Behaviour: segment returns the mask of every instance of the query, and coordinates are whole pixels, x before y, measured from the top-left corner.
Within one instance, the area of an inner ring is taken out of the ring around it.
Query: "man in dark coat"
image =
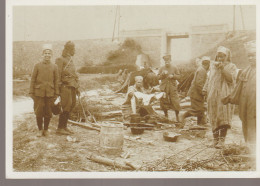
[[[197,116],[197,123],[198,125],[202,125],[205,124],[205,112],[206,108],[204,105],[204,95],[202,91],[203,88],[207,78],[207,72],[209,68],[210,64],[210,58],[206,56],[205,55],[202,59],[202,62],[201,67],[200,65],[195,73],[194,78],[191,84],[191,86],[188,92],[188,96],[190,97],[191,103],[191,109],[184,113],[181,119],[182,121],[183,122],[185,118],[192,116]]]
[[[171,55],[165,55],[163,58],[165,62],[165,66],[161,67],[158,74],[158,79],[161,80],[160,89],[163,93],[164,91],[166,95],[164,98],[161,98],[160,105],[165,114],[166,117],[168,117],[168,110],[172,108],[175,112],[176,116],[176,120],[179,121],[179,111],[181,110],[179,98],[177,90],[177,84],[176,80],[179,80],[181,76],[179,71],[177,67],[171,63]]]
[[[43,136],[48,136],[48,128],[52,115],[51,106],[52,108],[53,103],[59,94],[58,81],[58,70],[55,64],[51,63],[52,51],[52,46],[49,44],[44,44],[43,47],[43,60],[35,65],[32,74],[29,93],[32,98],[34,102],[34,110],[36,117],[37,124],[39,131],[37,135],[38,137]],[[44,123],[44,129],[43,126],[43,121]]]
[[[75,46],[73,42],[69,41],[65,44],[61,57],[56,59],[56,63],[58,67],[59,77],[59,82],[60,92],[61,102],[62,112],[59,116],[59,121],[58,128],[56,132],[58,134],[62,134],[66,135],[74,133],[70,130],[69,128],[68,130],[67,124],[69,117],[70,113],[75,106],[76,104],[76,95],[80,96],[79,95],[79,79],[77,73],[76,75],[76,70],[72,57],[74,56],[75,52]]]
[[[246,51],[248,56],[248,61],[250,64],[248,67],[243,70],[238,78],[238,82],[235,88],[232,93],[223,99],[222,100],[223,104],[227,104],[230,103],[238,105],[239,109],[239,116],[242,122],[243,135],[244,135],[245,142],[251,146],[252,144],[252,150],[254,151],[255,146],[256,142],[256,45],[255,41],[250,41],[245,44]]]

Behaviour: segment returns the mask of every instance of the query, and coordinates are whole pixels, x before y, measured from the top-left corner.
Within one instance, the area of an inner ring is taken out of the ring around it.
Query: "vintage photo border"
[[[259,158],[257,158],[257,167],[256,171],[222,172],[126,172],[77,172],[77,174],[70,172],[13,172],[12,167],[13,160],[12,153],[12,131],[13,133],[12,121],[13,117],[12,112],[12,103],[13,99],[12,94],[12,43],[13,39],[12,30],[12,7],[15,6],[26,5],[24,6],[34,5],[38,6],[45,5],[57,6],[58,5],[65,5],[69,6],[78,5],[118,5],[116,4],[125,5],[200,5],[233,5],[237,1],[232,0],[220,1],[215,0],[209,1],[193,1],[189,0],[181,1],[173,0],[175,1],[132,1],[128,0],[124,1],[94,1],[86,0],[88,1],[76,0],[72,1],[60,0],[19,0],[21,1],[13,0],[8,0],[6,7],[6,61],[5,65],[6,91],[5,99],[6,103],[5,108],[6,123],[5,127],[6,145],[5,143],[6,151],[6,159],[5,163],[6,169],[6,178],[16,178],[20,179],[35,178],[39,179],[44,178],[48,178],[52,179],[57,178],[129,178],[253,178],[260,177],[259,166]],[[245,0],[238,3],[242,5],[256,5],[257,22],[257,45],[259,45],[259,7],[260,3],[255,0]],[[260,137],[257,135],[257,157],[260,157],[259,148],[259,143]],[[259,99],[257,99],[257,110],[259,110]],[[259,82],[257,82],[257,92],[259,92]],[[257,58],[259,58],[259,49],[257,52]],[[258,71],[260,65],[257,65]],[[256,78],[259,79],[259,73]],[[259,126],[257,133],[259,135]],[[5,68],[1,68],[2,71]]]

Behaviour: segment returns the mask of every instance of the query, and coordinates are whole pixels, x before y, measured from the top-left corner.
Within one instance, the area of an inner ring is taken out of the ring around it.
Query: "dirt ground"
[[[44,172],[60,171],[61,172],[86,172],[93,171],[97,172],[116,171],[127,171],[115,166],[109,166],[97,163],[89,159],[91,155],[97,155],[121,162],[129,162],[136,167],[136,171],[234,171],[247,171],[255,169],[254,162],[250,156],[248,151],[244,146],[240,119],[235,115],[233,120],[232,127],[228,132],[225,149],[217,149],[210,147],[212,140],[211,128],[207,124],[207,131],[204,138],[194,137],[189,134],[184,134],[179,137],[177,142],[166,142],[163,138],[163,132],[172,132],[181,133],[180,129],[176,128],[175,125],[165,125],[160,128],[156,128],[152,130],[146,130],[142,135],[133,135],[128,127],[124,129],[124,136],[128,139],[124,139],[123,151],[116,155],[104,153],[99,144],[100,135],[98,131],[85,129],[71,124],[68,125],[75,133],[69,136],[58,135],[54,134],[58,123],[58,117],[54,116],[51,121],[49,129],[51,134],[47,137],[36,137],[37,128],[34,114],[32,108],[33,103],[31,99],[27,97],[19,97],[15,96],[13,104],[13,167],[14,171],[23,172],[31,171]],[[106,77],[101,75],[102,81],[96,80],[102,85],[98,85],[96,90],[87,87],[83,95],[89,97],[86,99],[97,106],[104,106],[109,110],[118,110],[125,99],[123,94],[116,94],[113,92],[116,88],[117,84],[113,82],[105,82]],[[88,83],[87,79],[91,79],[95,80],[96,75],[87,76],[85,75],[81,77],[81,82]],[[195,118],[191,118],[186,120],[186,126],[195,125]],[[174,112],[170,112],[169,116],[174,116]],[[158,114],[163,114],[159,110]],[[125,153],[129,156],[124,157]]]

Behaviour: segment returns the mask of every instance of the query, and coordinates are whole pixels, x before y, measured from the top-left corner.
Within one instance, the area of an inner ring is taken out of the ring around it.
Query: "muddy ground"
[[[19,92],[26,92],[17,90],[22,87],[27,87],[20,84],[16,87],[15,85],[16,94],[14,98],[13,107],[13,169],[18,172],[37,171],[41,172],[45,171],[78,172],[82,171],[86,172],[91,171],[99,172],[110,171],[125,171],[127,170],[113,166],[107,166],[90,160],[90,155],[96,155],[121,162],[130,162],[137,169],[131,171],[199,171],[203,170],[212,171],[244,171],[255,170],[253,158],[250,155],[248,149],[244,146],[240,119],[235,115],[233,120],[232,127],[228,132],[226,142],[227,146],[223,149],[216,149],[211,147],[212,137],[210,125],[207,125],[207,131],[204,138],[195,137],[186,133],[179,137],[177,142],[166,142],[163,138],[163,132],[172,132],[181,133],[180,129],[176,128],[174,124],[164,125],[160,128],[155,128],[152,130],[146,130],[142,135],[133,135],[128,127],[124,129],[124,136],[129,139],[124,139],[123,151],[115,155],[104,153],[99,144],[100,135],[98,131],[85,129],[71,124],[68,125],[75,133],[69,136],[58,135],[54,134],[58,123],[58,117],[54,116],[51,121],[49,129],[51,134],[47,137],[36,137],[37,128],[34,114],[32,108],[33,103],[32,100]],[[83,86],[82,90],[82,96],[86,96],[86,101],[91,103],[92,107],[102,108],[102,111],[119,110],[120,106],[124,100],[124,94],[115,94],[114,92],[119,86],[114,75],[109,76],[107,75],[85,75],[80,77]],[[191,118],[186,120],[186,127],[191,126],[196,124],[196,118]],[[170,112],[171,119],[174,119],[174,113]],[[161,110],[156,112],[162,114]],[[29,82],[22,82],[28,85]]]

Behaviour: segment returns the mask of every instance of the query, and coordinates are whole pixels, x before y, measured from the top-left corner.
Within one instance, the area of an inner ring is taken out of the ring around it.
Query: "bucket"
[[[138,114],[131,114],[130,117],[130,123],[140,123],[141,119],[140,115]]]
[[[101,128],[99,142],[101,148],[103,152],[107,153],[111,153],[113,154],[121,151],[123,147],[124,140],[123,129],[123,124],[121,123],[107,123],[109,122],[101,124]]]

